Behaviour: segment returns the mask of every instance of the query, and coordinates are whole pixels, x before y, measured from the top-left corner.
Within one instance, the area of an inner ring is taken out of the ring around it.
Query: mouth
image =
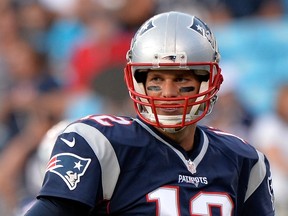
[[[180,105],[178,104],[161,104],[161,106],[157,108],[157,110],[158,114],[167,115],[178,115],[182,113],[183,112],[183,108],[178,107],[176,107]]]
[[[171,113],[177,112],[175,111],[179,110],[179,108],[160,108],[158,109],[164,112]]]

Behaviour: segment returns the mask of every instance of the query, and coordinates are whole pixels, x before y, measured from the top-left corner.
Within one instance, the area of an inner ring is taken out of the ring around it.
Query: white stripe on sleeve
[[[255,164],[251,170],[249,179],[248,186],[245,198],[245,201],[250,197],[263,181],[266,175],[266,168],[265,163],[264,156],[261,152],[257,151],[258,157],[259,158],[257,163]]]
[[[78,134],[83,137],[93,150],[95,154],[99,161],[101,167],[102,173],[103,198],[108,200],[112,197],[120,172],[120,168],[117,157],[113,148],[109,141],[100,131],[93,127],[83,123],[74,123],[66,128],[63,133],[67,133],[74,132]]]

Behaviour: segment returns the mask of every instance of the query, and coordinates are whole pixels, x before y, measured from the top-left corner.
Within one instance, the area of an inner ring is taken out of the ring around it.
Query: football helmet
[[[144,121],[149,124],[172,133],[188,125],[196,123],[206,115],[210,113],[217,98],[216,94],[218,91],[223,80],[219,66],[220,56],[215,38],[206,24],[198,18],[187,14],[173,11],[156,15],[145,22],[136,33],[132,40],[130,49],[127,53],[127,64],[125,68],[125,80],[130,96],[134,103],[134,107],[139,117]],[[163,98],[150,97],[146,94],[145,87],[145,75],[150,70],[171,70],[172,72],[176,70],[189,70],[202,78],[199,93],[191,97]],[[157,115],[157,108],[183,108],[183,115]]]

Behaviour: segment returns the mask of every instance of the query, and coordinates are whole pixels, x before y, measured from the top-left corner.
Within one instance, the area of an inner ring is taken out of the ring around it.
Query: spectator
[[[288,153],[288,87],[287,83],[279,88],[275,108],[275,112],[273,112],[269,115],[265,115],[258,118],[254,124],[251,133],[251,139],[253,139],[256,146],[264,152],[270,160],[272,170],[274,178],[274,189],[276,204],[277,215],[282,216],[287,215],[288,209],[288,200],[287,195],[288,191],[287,187],[288,177],[288,161],[287,157]]]
[[[0,182],[1,186],[0,191],[0,197],[5,200],[6,205],[9,209],[13,209],[21,192],[19,184],[21,184],[21,170],[26,160],[29,156],[37,147],[39,141],[48,129],[61,118],[61,100],[57,97],[61,97],[61,90],[53,78],[49,74],[46,69],[45,58],[34,50],[29,44],[21,40],[10,45],[6,50],[6,57],[9,74],[8,74],[11,81],[8,87],[5,91],[3,100],[5,103],[1,104],[0,116],[0,120],[2,124],[7,126],[8,136],[0,156]],[[56,96],[58,102],[54,104]]]

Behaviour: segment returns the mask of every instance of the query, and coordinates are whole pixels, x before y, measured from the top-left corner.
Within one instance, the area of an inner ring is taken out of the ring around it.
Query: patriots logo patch
[[[80,181],[80,179],[85,173],[92,159],[88,158],[83,158],[71,153],[61,153],[52,157],[48,163],[47,167],[46,172],[52,172],[56,174],[61,177],[66,184],[70,190],[74,190],[77,186],[77,185]]]

